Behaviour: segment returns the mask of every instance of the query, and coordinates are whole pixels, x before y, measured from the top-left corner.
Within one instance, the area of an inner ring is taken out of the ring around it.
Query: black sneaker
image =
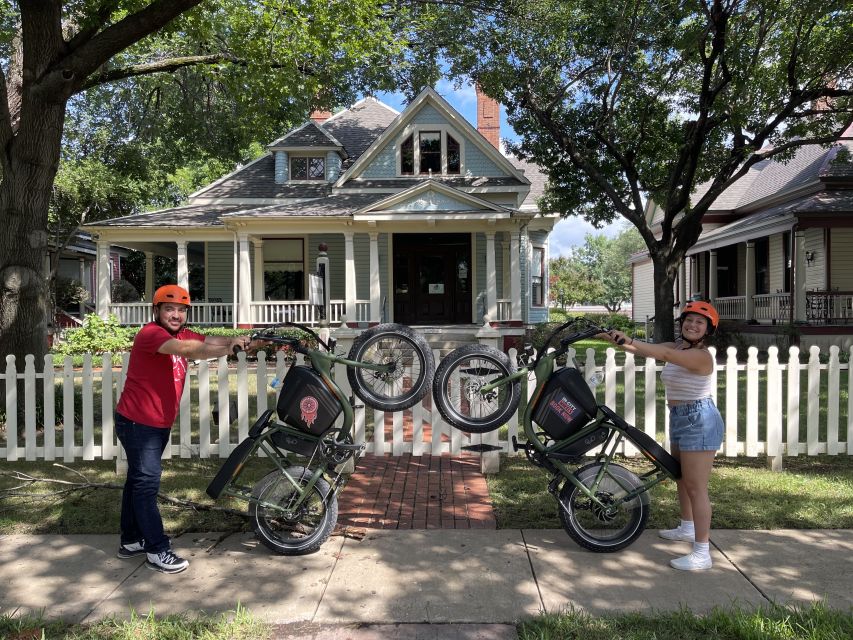
[[[189,562],[173,553],[171,550],[166,550],[156,554],[147,553],[147,565],[150,569],[167,573],[178,573],[187,569]]]
[[[144,541],[140,541],[127,544],[121,544],[117,553],[117,557],[121,559],[126,559],[145,554]]]

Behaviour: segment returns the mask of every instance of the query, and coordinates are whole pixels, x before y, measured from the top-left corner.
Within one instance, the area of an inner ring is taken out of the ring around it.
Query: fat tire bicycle
[[[489,433],[504,425],[517,410],[520,399],[520,380],[533,371],[536,379],[535,389],[520,417],[526,442],[520,443],[513,435],[512,444],[515,451],[523,450],[529,462],[551,474],[548,490],[558,502],[558,514],[562,527],[578,545],[595,552],[614,552],[629,546],[643,533],[649,514],[649,489],[666,479],[678,479],[681,475],[680,463],[652,438],[627,422],[607,406],[599,404],[577,365],[555,369],[556,360],[566,354],[571,344],[607,331],[583,319],[572,319],[551,332],[537,357],[529,345],[521,352],[516,366],[506,353],[485,345],[466,345],[451,352],[439,363],[433,383],[433,397],[440,414],[453,427],[469,433]],[[634,444],[651,464],[651,469],[640,476],[614,461],[619,446],[626,439]],[[548,349],[556,335],[570,331],[553,349]],[[597,447],[601,447],[592,459],[586,454]]]
[[[296,323],[288,323],[253,334],[251,338],[287,347],[304,356],[309,366],[293,364],[283,379],[275,410],[266,410],[250,428],[248,435],[227,458],[207,488],[208,495],[215,499],[228,496],[248,502],[248,514],[258,539],[276,554],[300,555],[317,551],[333,532],[338,516],[338,495],[349,478],[342,467],[351,460],[354,464],[363,453],[365,444],[355,444],[352,432],[355,398],[348,396],[335,381],[332,372],[335,364],[345,364],[349,382],[355,395],[371,408],[386,411],[399,411],[415,405],[428,393],[435,367],[432,353],[423,337],[404,325],[386,323],[367,329],[355,339],[346,358],[335,353],[336,339],[324,341],[310,328]],[[240,483],[246,462],[260,449],[276,467],[251,487]],[[286,327],[299,329],[300,335],[281,335],[280,330]],[[293,454],[308,458],[306,463],[292,459]],[[317,344],[316,348],[306,344],[308,335]],[[342,413],[340,425],[334,426]]]

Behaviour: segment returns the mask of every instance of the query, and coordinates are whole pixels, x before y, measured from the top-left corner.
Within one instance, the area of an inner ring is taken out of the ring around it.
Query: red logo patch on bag
[[[305,396],[300,402],[301,419],[305,422],[309,429],[311,428],[317,417],[319,404],[317,399],[312,396]]]

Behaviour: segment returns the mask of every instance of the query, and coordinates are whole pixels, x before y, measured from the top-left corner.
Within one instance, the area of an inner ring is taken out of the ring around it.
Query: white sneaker
[[[674,568],[679,570],[688,571],[706,570],[712,568],[712,561],[710,555],[706,556],[695,552],[693,552],[685,556],[671,560],[670,565]]]
[[[675,541],[694,542],[695,537],[695,533],[690,533],[686,532],[679,527],[676,528],[658,531],[658,536],[663,539]]]
[[[148,562],[145,564],[151,569],[166,573],[178,573],[187,569],[189,562],[173,553],[170,549],[156,554],[147,553]]]

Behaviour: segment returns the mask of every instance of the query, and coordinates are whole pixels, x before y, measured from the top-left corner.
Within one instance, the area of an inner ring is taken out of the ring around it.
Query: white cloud
[[[583,245],[587,234],[599,235],[603,234],[609,237],[614,237],[626,226],[626,221],[622,217],[600,229],[596,229],[587,221],[577,216],[561,219],[556,225],[550,235],[550,257],[555,258],[566,255],[574,247]]]

